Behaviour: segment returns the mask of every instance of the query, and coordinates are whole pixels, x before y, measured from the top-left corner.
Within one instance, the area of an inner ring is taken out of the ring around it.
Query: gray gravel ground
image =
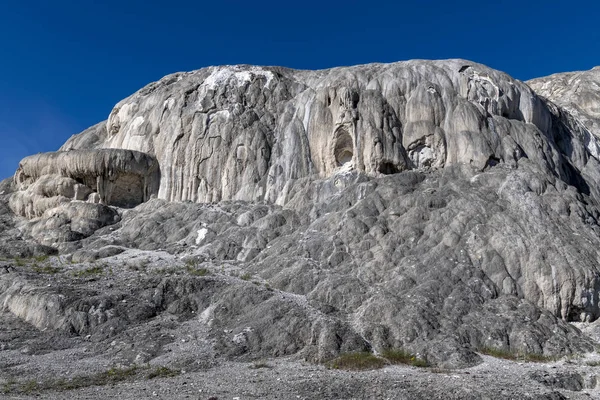
[[[293,358],[270,359],[251,362],[236,362],[210,357],[204,349],[195,348],[192,341],[184,341],[197,327],[193,321],[185,322],[172,331],[175,337],[163,355],[156,358],[122,381],[114,383],[102,382],[98,385],[91,384],[92,378],[115,366],[107,354],[93,352],[91,343],[81,338],[47,337],[7,312],[0,315],[2,350],[0,354],[0,389],[18,386],[27,388],[27,393],[15,391],[0,396],[4,399],[113,399],[230,399],[445,399],[600,399],[600,354],[595,353],[544,363],[510,361],[483,355],[483,363],[470,368],[454,370],[391,365],[379,370],[358,372],[335,370]],[[198,359],[196,365],[188,363],[179,376],[148,379],[148,372],[158,365],[175,365],[185,357]],[[71,390],[59,386],[58,382],[77,376],[90,376],[90,385]],[[55,382],[41,389],[48,382]]]
[[[600,399],[600,391],[595,387],[600,368],[586,366],[580,361],[563,361],[547,364],[523,363],[501,360],[486,356],[482,364],[468,369],[451,371],[439,371],[402,366],[390,366],[380,370],[361,372],[350,372],[327,369],[321,366],[290,360],[266,360],[268,367],[253,369],[254,363],[223,362],[214,367],[201,372],[185,373],[173,378],[133,380],[114,385],[93,386],[71,391],[48,391],[26,395],[10,395],[3,397],[9,399],[47,398],[58,399],[102,399],[107,398],[130,399],[150,398],[163,399],[313,399],[521,399]],[[532,376],[544,376],[555,383],[537,382]]]

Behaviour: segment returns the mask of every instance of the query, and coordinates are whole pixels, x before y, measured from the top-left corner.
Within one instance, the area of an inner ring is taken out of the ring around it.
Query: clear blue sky
[[[539,0],[501,1],[474,0],[369,1],[305,0],[301,1],[73,0],[1,0],[0,8],[0,179],[12,175],[22,157],[39,152],[56,150],[69,136],[107,118],[114,104],[146,84],[172,72],[196,69],[210,65],[235,64],[281,65],[295,68],[312,69],[372,62],[389,62],[417,58],[464,58],[483,63],[523,80],[558,72],[587,69],[600,64],[600,1],[577,1]]]

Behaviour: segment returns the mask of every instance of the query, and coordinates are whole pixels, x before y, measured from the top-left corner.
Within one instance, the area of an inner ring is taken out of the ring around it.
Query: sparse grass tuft
[[[121,382],[133,378],[137,375],[139,367],[135,365],[123,368],[118,367],[114,367],[102,372],[89,376],[78,376],[68,380],[62,379],[55,381],[49,381],[44,384],[44,389],[51,390],[72,390],[85,387],[94,386],[101,386]]]
[[[417,367],[428,367],[429,365],[427,361],[412,354],[402,349],[389,349],[382,352],[382,357],[389,361],[390,363],[395,364],[404,364],[411,365]]]
[[[251,279],[252,275],[253,274],[248,273],[244,273],[240,278],[241,279],[247,281]]]
[[[378,369],[384,367],[387,361],[368,352],[354,352],[352,353],[345,353],[327,363],[327,367],[333,369],[356,371]]]
[[[196,268],[199,264],[199,260],[195,258],[190,258],[186,260],[185,263],[186,268],[190,269],[191,268]]]
[[[147,374],[146,377],[147,379],[162,378],[173,377],[177,376],[181,374],[181,371],[177,369],[173,369],[163,366],[159,366],[161,367],[157,367]]]
[[[21,267],[26,265],[26,264],[25,260],[19,257],[16,257],[14,260],[16,265]]]
[[[28,394],[39,391],[40,390],[40,386],[37,381],[33,380],[30,380],[21,385],[21,392]]]
[[[119,382],[127,379],[134,376],[137,372],[138,366],[134,365],[126,368],[120,368],[114,367],[110,369],[103,373],[99,374],[99,378],[103,378],[109,382]]]
[[[151,270],[154,274],[159,275],[169,275],[176,274],[178,271],[178,269],[174,267],[168,267],[164,268],[159,268]]]
[[[557,360],[561,357],[551,356],[547,356],[542,354],[534,353],[526,353],[512,352],[507,350],[487,347],[484,347],[477,350],[483,354],[498,358],[514,361],[538,362],[541,363],[548,362],[552,362]]]
[[[186,268],[189,274],[195,276],[205,276],[210,274],[210,272],[208,269],[204,268],[198,268],[187,266]]]
[[[35,262],[39,262],[40,263],[45,261],[48,260],[49,257],[50,256],[45,254],[43,255],[34,256],[33,259]]]
[[[49,274],[55,274],[61,272],[61,268],[57,267],[47,266],[40,266],[36,264],[34,264],[33,269],[36,273]]]
[[[75,277],[79,278],[83,278],[92,276],[100,274],[104,271],[102,266],[93,266],[95,267],[90,267],[83,270],[73,272],[72,275]]]
[[[484,355],[488,355],[493,357],[498,358],[509,360],[517,360],[517,355],[514,353],[510,351],[502,349],[489,347],[483,347],[477,350]]]
[[[4,383],[1,391],[0,392],[2,394],[7,394],[13,392],[14,388],[17,384],[17,382],[12,378],[11,378]]]

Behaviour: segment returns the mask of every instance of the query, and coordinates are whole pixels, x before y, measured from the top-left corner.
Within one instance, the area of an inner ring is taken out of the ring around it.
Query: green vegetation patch
[[[160,367],[156,367],[146,375],[147,380],[148,379],[161,378],[173,377],[177,376],[181,374],[181,371],[177,369],[173,369],[163,366],[158,366]]]
[[[125,381],[131,381],[138,378],[147,379],[174,377],[180,375],[182,371],[164,366],[159,366],[152,368],[148,366],[142,367],[135,365],[122,368],[116,367],[91,375],[78,376],[68,379],[51,379],[43,381],[30,380],[19,382],[13,379],[6,382],[0,390],[0,394],[25,394],[38,393],[46,391],[65,391],[78,389],[86,387],[112,385]]]
[[[28,394],[51,390],[56,391],[61,391],[72,390],[92,386],[102,386],[116,383],[135,378],[138,374],[139,367],[133,366],[125,368],[112,368],[99,373],[87,376],[77,376],[70,379],[60,379],[41,381],[30,380],[22,382],[11,381],[3,386],[2,394]]]
[[[46,274],[55,274],[61,272],[62,269],[58,267],[33,265],[33,271],[37,273]]]
[[[189,266],[186,267],[186,268],[189,274],[195,276],[205,276],[210,274],[210,272],[208,269],[204,268],[197,268]]]
[[[76,271],[72,273],[74,277],[83,278],[97,275],[103,273],[104,269],[100,266],[95,266],[84,269],[85,270]]]
[[[505,359],[510,360],[517,360],[517,355],[513,352],[507,350],[496,348],[488,347],[485,347],[478,349],[479,352],[485,355],[491,356],[497,358]]]
[[[429,365],[427,361],[413,354],[402,349],[389,349],[382,352],[381,356],[393,364],[404,364],[413,366],[418,367],[428,367]]]
[[[247,281],[251,279],[252,278],[252,274],[248,273],[244,273],[240,278],[241,279]]]
[[[171,275],[176,274],[181,271],[180,270],[174,267],[167,267],[163,268],[158,268],[151,270],[152,272],[153,273],[157,275]]]
[[[34,261],[39,263],[44,262],[49,259],[49,255],[37,255],[39,256],[34,256],[33,259]]]
[[[50,256],[48,255],[40,255],[36,256],[23,258],[21,257],[15,257],[14,260],[16,266],[20,266],[21,267],[25,266],[29,264],[33,264],[42,263],[48,260]]]

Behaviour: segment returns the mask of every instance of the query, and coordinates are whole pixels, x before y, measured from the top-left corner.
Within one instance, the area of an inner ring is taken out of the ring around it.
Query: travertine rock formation
[[[600,113],[599,109],[600,99],[599,88],[600,90],[600,66],[587,71],[560,73],[530,80],[526,83],[535,90],[540,95],[548,99],[566,109],[585,125],[585,127],[598,136],[600,135]]]
[[[163,283],[160,294],[131,299],[127,316],[105,320],[90,330],[122,329],[165,311],[180,315],[197,311],[218,355],[254,357],[300,354],[318,361],[348,350],[405,348],[436,364],[453,368],[478,362],[476,351],[485,347],[520,353],[562,354],[592,350],[593,342],[568,322],[590,323],[600,318],[600,169],[595,116],[597,90],[589,85],[582,105],[553,103],[537,95],[530,87],[498,71],[465,60],[415,61],[391,64],[375,64],[319,71],[298,71],[273,67],[226,66],[170,75],[147,86],[115,106],[107,120],[70,139],[59,152],[26,158],[18,169],[14,187],[4,183],[12,211],[24,218],[0,220],[9,230],[70,255],[77,263],[102,258],[109,266],[122,266],[125,249],[163,250],[188,260],[216,277],[191,279],[188,286]],[[80,306],[76,298],[60,312],[74,308],[86,316],[98,305]],[[549,97],[560,84],[551,79],[536,86]],[[261,291],[227,275],[232,270],[240,277],[255,277]],[[150,278],[144,290],[154,291],[159,285]],[[282,301],[289,304],[290,313],[279,313]],[[23,291],[14,289],[10,297],[16,302]],[[312,326],[285,331],[284,326]],[[210,295],[197,288],[211,286]],[[578,103],[577,90],[569,98]],[[594,71],[577,76],[596,76]]]
[[[527,82],[538,94],[548,99],[570,113],[582,127],[584,132],[589,132],[593,137],[585,137],[585,141],[591,154],[596,158],[600,158],[600,148],[597,143],[597,138],[600,138],[600,66],[587,71],[564,73],[556,74],[546,77],[534,79]]]
[[[156,194],[160,178],[160,172],[156,158],[140,152],[120,149],[100,149],[98,150],[74,150],[40,154],[27,157],[21,161],[14,178],[19,190],[11,197],[10,206],[15,213],[30,218],[40,217],[43,213],[59,204],[76,200],[126,207],[132,207],[148,200],[152,194]]]
[[[116,223],[120,218],[118,214],[111,206],[131,208],[147,200],[152,196],[157,194],[160,180],[160,170],[156,159],[149,155],[135,151],[119,149],[107,149],[87,150],[82,149],[32,155],[22,160],[14,178],[15,191],[9,197],[9,207],[14,213],[33,221],[26,225],[25,231],[42,244],[57,247],[60,243],[76,241],[91,235],[101,227]],[[93,136],[83,135],[86,140]]]
[[[440,167],[466,163],[480,170],[501,161],[514,166],[523,156],[546,165],[557,175],[570,180],[553,138],[559,128],[554,121],[556,114],[525,85],[500,72],[463,60],[414,61],[385,65],[368,65],[322,71],[297,71],[280,68],[233,66],[207,68],[193,72],[170,75],[148,86],[116,105],[110,115],[103,133],[101,125],[71,139],[62,149],[87,146],[131,149],[155,155],[161,165],[162,177],[158,197],[168,200],[190,200],[200,202],[214,202],[224,200],[270,201],[284,204],[289,185],[293,180],[315,174],[325,178],[342,169],[363,171],[372,176],[418,168]],[[574,161],[582,170],[588,161],[584,153]],[[575,144],[576,151],[585,153],[580,144]]]

